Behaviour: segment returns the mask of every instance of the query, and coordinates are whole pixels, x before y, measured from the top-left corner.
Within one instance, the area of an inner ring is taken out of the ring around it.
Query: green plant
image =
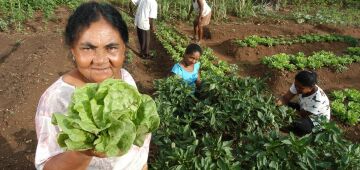
[[[359,144],[353,144],[343,139],[340,129],[336,126],[334,122],[322,122],[320,126],[316,127],[314,134],[310,134],[299,138],[291,134],[287,136],[282,136],[274,131],[267,135],[262,135],[254,134],[243,136],[244,142],[239,143],[238,147],[240,164],[247,169],[253,168],[260,169],[353,169],[359,166],[360,155],[359,157],[360,149]],[[340,157],[344,157],[344,159],[339,159]]]
[[[165,167],[171,169],[195,169],[212,168],[239,169],[240,165],[233,145],[242,140],[240,134],[267,133],[273,129],[277,129],[285,124],[281,123],[291,121],[294,115],[294,111],[285,107],[277,108],[273,103],[274,98],[265,91],[264,81],[250,78],[242,78],[234,76],[213,75],[205,78],[200,91],[195,94],[192,88],[175,76],[167,79],[156,81],[155,85],[157,90],[156,95],[156,101],[162,122],[159,129],[155,132],[153,141],[158,147],[162,149],[157,152],[155,158],[150,164],[153,169],[161,169]]]
[[[303,43],[324,42],[343,42],[347,43],[352,46],[356,46],[358,44],[358,40],[356,38],[349,36],[340,35],[334,34],[304,34],[306,35],[301,35],[293,37],[294,36],[290,36],[268,37],[262,37],[257,35],[253,35],[246,37],[243,39],[236,39],[232,42],[242,47],[250,47],[254,48],[260,45],[268,46],[269,47],[279,45],[290,45],[298,43]]]
[[[360,47],[348,47],[347,50],[347,52],[349,55],[360,56]]]
[[[158,127],[160,122],[155,103],[150,96],[140,94],[135,88],[123,81],[113,79],[109,79],[99,84],[87,84],[83,87],[79,88],[75,90],[68,108],[67,113],[54,113],[52,117],[52,123],[59,126],[61,131],[58,137],[58,142],[61,147],[70,150],[82,150],[93,149],[99,152],[104,153],[108,156],[124,155],[130,148],[134,144],[138,146],[142,146],[144,142],[147,133],[154,131]]]
[[[126,53],[126,60],[124,60],[128,63],[132,63],[134,58],[134,53],[130,50],[129,49]]]
[[[332,109],[334,115],[341,119],[343,121],[351,125],[356,125],[360,120],[360,91],[359,91],[355,89],[343,89],[345,90],[341,90],[333,91],[331,94],[332,101],[331,105],[331,109]]]
[[[333,52],[320,51],[316,52],[309,56],[305,56],[304,53],[299,52],[299,53],[293,55],[291,54],[286,54],[282,53],[273,55],[274,56],[269,56],[262,58],[261,62],[271,68],[275,68],[275,69],[292,71],[306,68],[313,69],[318,69],[326,66],[334,69],[338,72],[341,72],[347,69],[346,65],[350,64],[354,62],[359,62],[359,56],[354,55],[350,55],[336,56]]]
[[[61,5],[64,5],[73,9],[80,4],[84,0],[77,0],[73,1],[67,0],[43,0],[39,1],[31,0],[0,0],[0,14],[2,17],[0,24],[0,29],[5,31],[5,27],[13,26],[17,29],[22,29],[22,24],[25,20],[30,19],[33,15],[35,11],[42,11],[46,19],[48,19],[52,16],[53,16],[54,9]]]

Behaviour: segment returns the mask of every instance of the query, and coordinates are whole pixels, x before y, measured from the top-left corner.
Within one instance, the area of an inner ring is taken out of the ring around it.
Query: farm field
[[[127,17],[130,33],[130,39],[126,62],[124,68],[130,72],[136,81],[139,91],[153,96],[157,103],[162,123],[160,128],[153,136],[149,160],[150,169],[160,169],[165,167],[183,169],[229,169],[248,168],[256,166],[260,169],[278,168],[331,169],[338,167],[346,169],[353,169],[359,164],[360,152],[359,146],[360,136],[359,112],[354,105],[360,103],[356,92],[334,92],[339,90],[350,89],[360,90],[360,51],[359,47],[360,31],[359,25],[343,25],[335,23],[300,23],[295,20],[270,17],[251,17],[246,19],[240,18],[241,14],[230,16],[224,21],[217,19],[212,20],[209,29],[211,38],[205,40],[201,45],[206,49],[201,61],[205,83],[202,91],[204,95],[195,99],[190,88],[173,78],[167,79],[173,64],[180,60],[181,55],[192,37],[193,29],[190,22],[164,18],[157,22],[157,32],[153,34],[151,48],[156,57],[149,60],[140,59],[132,50],[138,51],[137,35],[130,17],[124,13]],[[53,12],[57,15],[44,23],[44,14],[35,12],[32,18],[24,22],[21,30],[11,29],[0,31],[0,144],[3,149],[0,155],[0,169],[34,169],[34,159],[37,140],[34,124],[34,117],[39,99],[44,90],[62,75],[72,69],[74,65],[63,42],[62,35],[66,20],[71,10],[66,7],[59,7]],[[274,98],[284,93],[289,89],[297,70],[303,69],[315,69],[319,77],[319,85],[336,105],[336,113],[332,113],[332,121],[344,132],[342,137],[332,123],[326,129],[315,136],[309,136],[300,139],[291,135],[283,137],[278,132],[279,127],[291,121],[294,116],[293,111],[285,107],[278,108],[273,105]],[[280,159],[288,157],[294,158],[280,164]],[[281,150],[291,150],[282,157]],[[356,111],[359,116],[346,116]],[[345,110],[338,106],[345,102]],[[347,159],[341,161],[339,157],[345,155]],[[127,11],[124,6],[120,5],[119,9]],[[320,160],[316,165],[316,159],[326,157]],[[313,61],[308,61],[309,56],[313,57]],[[267,56],[270,61],[263,61]],[[307,149],[291,149],[298,147]],[[329,153],[321,152],[328,149]],[[214,17],[222,18],[220,14]]]

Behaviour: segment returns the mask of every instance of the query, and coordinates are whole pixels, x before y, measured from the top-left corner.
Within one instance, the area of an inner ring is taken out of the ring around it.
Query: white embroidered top
[[[51,123],[51,117],[54,112],[61,113],[65,113],[70,102],[73,93],[75,89],[75,87],[63,81],[61,77],[46,90],[41,97],[38,105],[35,120],[37,137],[38,141],[35,158],[35,168],[42,170],[47,160],[54,156],[66,152],[57,144],[57,135],[59,132],[59,128]],[[103,158],[93,157],[89,165],[88,170],[141,170],[147,162],[151,137],[150,133],[146,138],[142,147],[140,147],[133,145],[129,151],[124,155],[120,157]],[[122,80],[136,87],[135,81],[130,74],[125,69],[121,69]]]

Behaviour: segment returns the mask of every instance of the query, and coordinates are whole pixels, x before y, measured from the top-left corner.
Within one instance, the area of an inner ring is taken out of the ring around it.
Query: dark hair
[[[200,46],[197,44],[191,43],[193,44],[189,44],[186,49],[185,52],[185,54],[191,54],[195,52],[200,52],[198,53],[202,54],[202,50]]]
[[[301,71],[296,74],[295,79],[304,86],[309,87],[313,87],[317,82],[317,73],[313,71],[307,71],[303,70],[305,71]]]
[[[102,18],[104,19],[115,28],[116,28],[121,36],[122,40],[126,43],[128,42],[128,29],[126,24],[121,15],[115,8],[108,4],[104,3],[91,2],[87,2],[79,6],[69,18],[68,21],[65,32],[65,42],[68,46],[72,46],[77,39],[79,35],[84,29],[89,27],[91,23],[98,21]]]

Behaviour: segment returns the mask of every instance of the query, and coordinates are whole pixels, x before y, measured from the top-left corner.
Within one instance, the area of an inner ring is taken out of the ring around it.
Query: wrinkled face
[[[310,93],[313,89],[312,87],[308,87],[304,86],[297,80],[295,80],[295,87],[298,93],[301,94],[305,94]]]
[[[122,67],[125,57],[125,44],[121,38],[121,36],[118,31],[114,28],[108,22],[103,19],[99,19],[101,20],[94,22],[87,28],[79,33],[78,39],[74,43],[71,49],[72,54],[75,58],[77,68],[82,75],[87,81],[97,83],[101,82],[106,79],[111,77],[116,78],[120,78],[120,70]]]
[[[199,60],[201,55],[200,52],[194,52],[190,54],[185,54],[184,59],[184,63],[185,61],[186,66],[193,65]]]

